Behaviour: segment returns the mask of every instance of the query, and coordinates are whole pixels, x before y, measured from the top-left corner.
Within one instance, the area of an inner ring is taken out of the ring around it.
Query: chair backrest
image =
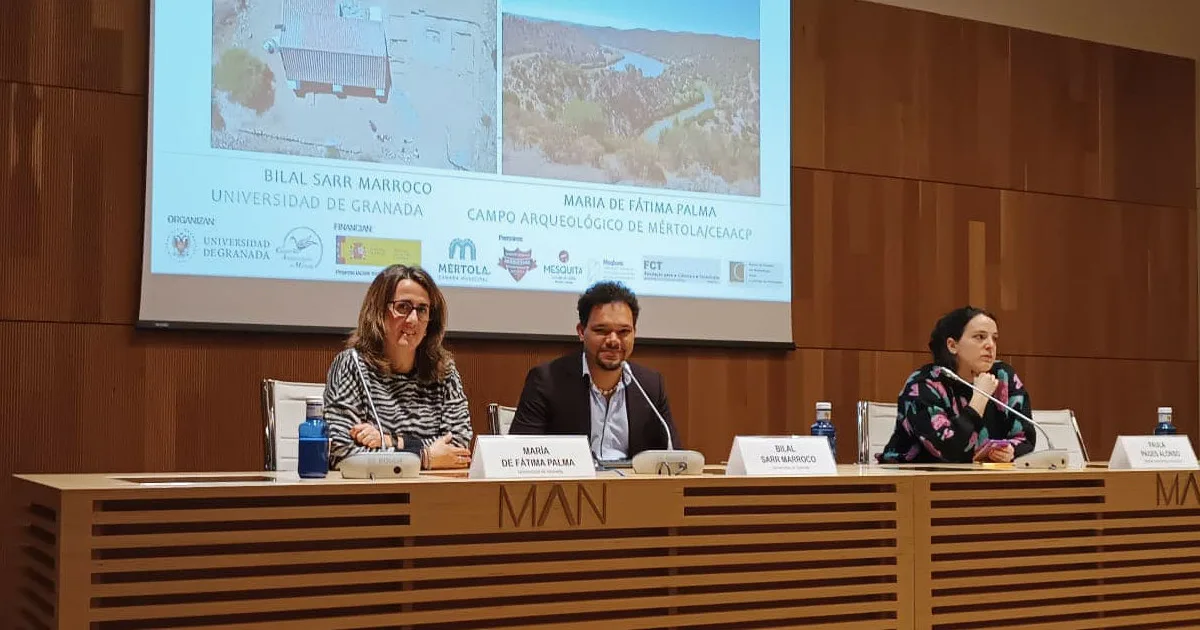
[[[306,399],[310,397],[323,397],[325,385],[321,383],[302,383],[281,381],[272,379],[264,379],[262,386],[262,397],[264,424],[264,469],[270,471],[293,471],[297,469],[299,425],[305,421]]]
[[[888,403],[869,401],[859,401],[857,405],[858,447],[858,456],[857,463],[862,464],[873,464],[877,463],[875,456],[882,453],[893,433],[897,418],[897,405],[893,403]]]
[[[1071,409],[1061,409],[1059,410],[1034,410],[1032,417],[1049,435],[1056,448],[1068,450],[1069,454],[1069,468],[1083,468],[1088,460],[1086,448],[1074,414]],[[1048,450],[1049,446],[1045,436],[1038,433],[1034,451]]]
[[[495,435],[507,435],[515,415],[516,408],[500,405],[496,403],[489,403],[487,407],[487,413],[491,431]]]

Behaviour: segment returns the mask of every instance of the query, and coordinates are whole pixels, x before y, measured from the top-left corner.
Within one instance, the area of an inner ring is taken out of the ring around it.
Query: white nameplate
[[[1163,436],[1150,435],[1146,436],[1118,436],[1109,460],[1109,469],[1199,469],[1197,458],[1187,435],[1173,435]]]
[[[476,441],[468,476],[472,479],[520,479],[569,478],[594,478],[596,473],[586,436],[478,435]]]
[[[827,438],[820,436],[735,436],[726,468],[726,476],[776,476],[831,475],[838,474]]]

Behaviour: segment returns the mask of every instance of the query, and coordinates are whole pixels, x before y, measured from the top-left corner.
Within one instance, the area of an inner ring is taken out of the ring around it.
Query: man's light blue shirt
[[[591,427],[589,442],[592,451],[598,459],[603,461],[627,459],[629,444],[629,426],[626,402],[626,386],[629,377],[624,371],[613,393],[607,399],[592,381],[585,353],[581,359],[583,363],[582,370],[589,384]]]

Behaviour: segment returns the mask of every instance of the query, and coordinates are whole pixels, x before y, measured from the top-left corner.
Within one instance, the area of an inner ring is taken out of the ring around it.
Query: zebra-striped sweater
[[[360,423],[376,424],[371,409],[372,402],[385,435],[395,435],[400,448],[420,455],[422,450],[445,434],[451,434],[453,443],[469,449],[473,434],[467,400],[458,371],[452,362],[445,379],[440,382],[421,383],[414,376],[406,374],[383,374],[348,348],[336,356],[328,371],[324,395],[324,417],[329,426],[330,444],[330,466],[334,469],[343,458],[358,453],[384,450],[371,449],[355,442],[350,435],[351,427]],[[364,378],[369,387],[369,400],[364,394]]]

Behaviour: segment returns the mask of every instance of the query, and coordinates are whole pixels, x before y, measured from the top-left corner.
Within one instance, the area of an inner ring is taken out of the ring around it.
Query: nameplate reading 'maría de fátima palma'
[[[477,437],[468,477],[474,479],[539,479],[594,478],[596,474],[591,452],[585,437],[581,435],[565,436],[516,436],[482,435]]]

